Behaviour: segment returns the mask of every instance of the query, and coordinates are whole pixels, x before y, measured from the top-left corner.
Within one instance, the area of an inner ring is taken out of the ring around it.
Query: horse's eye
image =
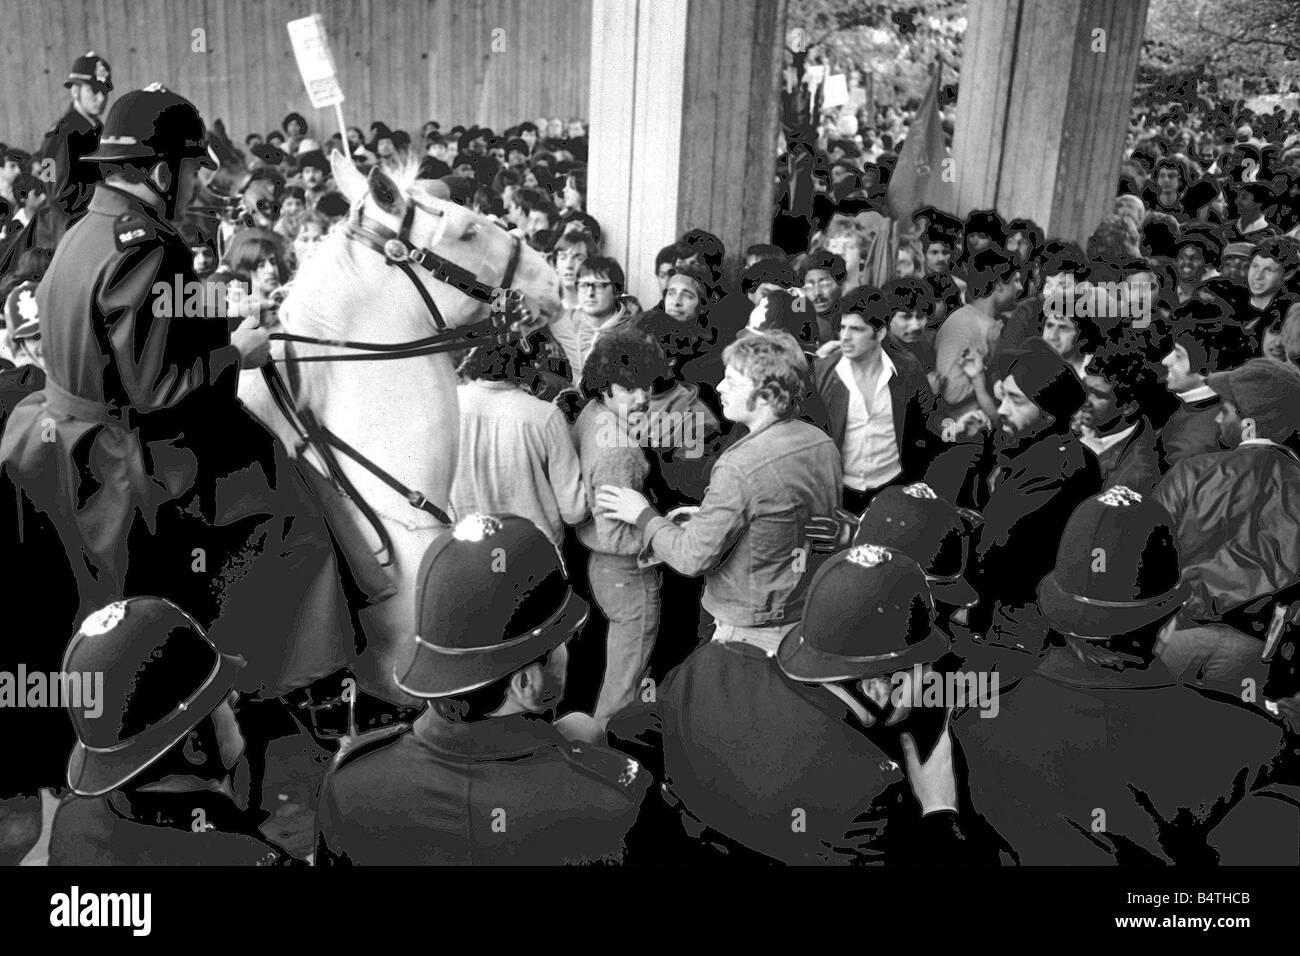
[[[470,224],[460,237],[461,241],[471,241],[477,233],[477,224]]]

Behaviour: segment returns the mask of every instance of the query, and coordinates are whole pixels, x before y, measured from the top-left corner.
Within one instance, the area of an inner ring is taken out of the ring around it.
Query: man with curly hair
[[[1083,381],[1089,398],[1082,414],[1083,427],[1080,441],[1098,457],[1103,488],[1121,484],[1145,496],[1152,490],[1160,478],[1155,432],[1143,413],[1144,399],[1157,385],[1157,376],[1137,346],[1125,341],[1105,346],[1090,358]]]

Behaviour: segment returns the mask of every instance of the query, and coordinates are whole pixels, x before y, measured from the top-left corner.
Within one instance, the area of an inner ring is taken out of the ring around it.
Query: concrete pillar
[[[786,0],[593,0],[590,105],[590,149],[587,207],[605,229],[605,249],[627,270],[629,290],[647,307],[660,299],[653,268],[655,253],[690,227],[702,227],[718,235],[726,245],[731,276],[747,244],[769,241],[774,199],[773,183]]]
[[[971,0],[961,66],[959,100],[954,142],[958,214],[982,207],[1035,219],[1049,234],[1083,243],[1110,208],[1118,178],[1149,0]]]

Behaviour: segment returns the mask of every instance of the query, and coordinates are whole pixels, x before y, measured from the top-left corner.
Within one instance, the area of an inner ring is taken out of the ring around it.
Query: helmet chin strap
[[[179,168],[173,169],[168,163],[167,167],[171,175],[169,185],[166,190],[160,190],[156,185],[151,175],[146,174],[142,178],[143,184],[153,192],[163,204],[163,213],[166,220],[170,222],[175,218],[180,178]]]

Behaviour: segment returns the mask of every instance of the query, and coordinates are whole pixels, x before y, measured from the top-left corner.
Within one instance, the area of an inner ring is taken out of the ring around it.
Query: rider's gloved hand
[[[268,330],[262,328],[256,316],[249,316],[231,333],[231,343],[239,351],[241,369],[256,369],[267,363],[271,356],[269,334]]]

